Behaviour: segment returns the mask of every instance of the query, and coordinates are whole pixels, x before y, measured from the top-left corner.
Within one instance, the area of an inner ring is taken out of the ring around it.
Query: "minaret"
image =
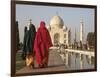
[[[84,27],[83,18],[81,18],[80,25],[80,41],[83,45],[84,37],[84,33],[83,35],[84,31]]]
[[[68,34],[68,40],[69,38],[68,43],[70,46],[71,42],[71,29],[69,29]]]
[[[32,19],[31,20],[30,18],[29,23],[32,24]]]
[[[28,22],[27,29],[28,31],[32,23],[32,19],[29,19]]]
[[[76,43],[76,27],[75,30],[75,36],[74,43]]]
[[[74,48],[76,48],[76,27],[75,29],[75,33],[74,44]]]

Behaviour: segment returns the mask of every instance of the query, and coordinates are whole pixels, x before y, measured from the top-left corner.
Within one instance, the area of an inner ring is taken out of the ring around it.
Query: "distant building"
[[[84,39],[84,23],[82,18],[81,17],[80,26],[80,43],[81,41],[83,45]]]
[[[48,29],[50,33],[53,45],[59,45],[63,44],[64,45],[69,46],[71,42],[71,30],[67,28],[64,24],[63,20],[60,16],[56,15],[52,17],[50,23],[48,27]]]

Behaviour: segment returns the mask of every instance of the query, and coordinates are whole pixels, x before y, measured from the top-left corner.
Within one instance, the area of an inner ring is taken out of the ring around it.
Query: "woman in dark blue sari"
[[[35,26],[32,24],[31,19],[30,22],[28,26],[26,28],[25,26],[24,33],[23,48],[23,53],[25,54],[24,58],[25,57],[24,59],[26,59],[26,65],[28,66],[32,66],[30,65],[34,66],[34,62],[33,61],[34,57],[34,53],[33,46],[34,48],[34,43],[36,32]]]

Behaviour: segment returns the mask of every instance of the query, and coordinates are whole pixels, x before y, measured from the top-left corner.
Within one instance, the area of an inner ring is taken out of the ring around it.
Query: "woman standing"
[[[32,23],[30,18],[30,20],[28,26],[25,27],[24,40],[23,45],[24,43],[23,48],[23,50],[26,55],[26,64],[27,66],[31,66],[34,67],[34,61],[33,63],[34,59],[34,50],[33,49],[35,37],[36,33],[35,27]]]
[[[52,45],[52,44],[49,32],[48,31],[45,26],[45,22],[43,21],[41,21],[40,26],[36,34],[34,45],[34,49],[36,56],[36,61],[37,63],[40,68],[45,67],[48,65],[48,58],[49,52],[48,54],[49,50],[49,49]]]

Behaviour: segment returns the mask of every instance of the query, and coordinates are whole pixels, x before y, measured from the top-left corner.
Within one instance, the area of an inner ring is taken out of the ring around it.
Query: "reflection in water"
[[[93,69],[94,67],[94,57],[91,57],[86,55],[75,53],[65,52],[67,53],[62,53],[61,55],[63,56],[61,56],[66,66],[67,66],[71,69]]]
[[[75,53],[75,58],[78,58],[79,56],[79,54],[77,53]]]
[[[94,65],[95,61],[94,57],[91,57],[91,64]]]

